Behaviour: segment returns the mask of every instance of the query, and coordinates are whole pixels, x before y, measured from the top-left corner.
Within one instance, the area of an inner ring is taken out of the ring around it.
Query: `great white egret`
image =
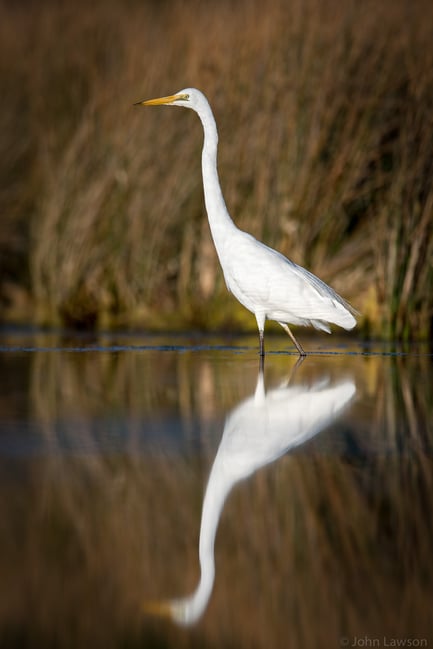
[[[289,328],[288,324],[311,326],[330,333],[329,323],[333,323],[350,330],[357,324],[354,316],[357,312],[329,286],[313,274],[286,258],[280,253],[260,242],[251,235],[237,228],[228,213],[220,186],[217,168],[217,151],[218,137],[215,119],[207,99],[202,92],[194,88],[186,88],[173,95],[137,102],[136,105],[151,106],[158,105],[181,106],[194,110],[201,120],[204,132],[204,143],[202,153],[202,169],[205,203],[211,232],[228,290],[249,310],[255,315],[259,332],[260,344],[260,355],[264,356],[264,328],[266,319],[277,321],[289,335],[301,356],[307,355]]]
[[[284,385],[266,392],[262,367],[259,372],[254,394],[243,401],[228,414],[222,438],[209,477],[203,501],[199,541],[200,580],[194,592],[186,597],[145,603],[144,610],[148,613],[170,617],[177,623],[185,626],[193,624],[200,618],[206,608],[213,589],[215,574],[214,545],[220,518],[227,497],[237,483],[248,478],[261,468],[275,461],[290,450],[303,444],[335,421],[352,400],[356,392],[356,385],[350,377],[334,383],[326,376],[312,385],[298,384]]]

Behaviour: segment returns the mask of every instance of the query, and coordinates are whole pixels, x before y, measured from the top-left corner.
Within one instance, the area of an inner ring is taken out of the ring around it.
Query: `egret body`
[[[305,356],[305,352],[290,330],[288,324],[310,326],[330,333],[330,322],[349,330],[356,325],[355,310],[329,286],[309,271],[294,263],[278,252],[262,243],[236,226],[228,213],[220,186],[217,168],[217,153],[218,137],[215,119],[207,99],[202,92],[194,88],[186,88],[173,95],[136,103],[144,106],[159,105],[181,106],[194,110],[201,120],[204,132],[204,143],[202,153],[202,169],[205,203],[211,232],[228,290],[249,310],[255,315],[260,336],[260,355],[264,356],[264,326],[267,319],[277,321],[289,335],[301,356]]]

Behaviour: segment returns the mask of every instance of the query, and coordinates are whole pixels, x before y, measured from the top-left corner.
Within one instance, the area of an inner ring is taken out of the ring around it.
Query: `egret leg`
[[[278,322],[287,333],[288,334],[295,345],[301,357],[305,357],[307,355],[303,348],[302,347],[298,342],[295,337],[286,323]]]
[[[264,330],[259,330],[259,334],[260,350],[260,356],[263,358],[265,354],[264,345]]]
[[[302,364],[306,358],[306,354],[302,355],[304,356],[300,355],[298,358],[290,373],[289,378],[287,384],[290,385],[296,374],[298,369]]]
[[[265,353],[264,346],[264,333],[265,323],[266,317],[264,313],[258,312],[259,313],[255,313],[256,320],[259,333],[260,351],[260,356],[263,357]]]

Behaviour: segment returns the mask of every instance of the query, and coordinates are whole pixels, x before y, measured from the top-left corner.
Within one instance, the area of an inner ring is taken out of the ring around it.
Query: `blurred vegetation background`
[[[200,164],[202,132],[196,116],[188,111],[132,108],[133,101],[168,94],[190,85],[203,89],[213,106],[220,132],[219,172],[228,207],[237,224],[322,277],[362,312],[363,334],[400,338],[427,337],[433,332],[433,110],[433,6],[430,0],[364,0],[188,1],[57,1],[15,2],[0,2],[0,168],[0,294],[1,320],[86,327],[199,328],[255,328],[254,318],[228,295],[211,241],[204,209]]]

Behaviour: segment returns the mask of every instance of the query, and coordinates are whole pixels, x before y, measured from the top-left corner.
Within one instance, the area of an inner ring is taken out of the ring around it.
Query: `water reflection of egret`
[[[204,612],[212,591],[215,575],[214,545],[217,528],[226,498],[236,483],[248,477],[260,468],[274,461],[291,449],[304,443],[336,419],[355,394],[356,389],[352,380],[348,379],[333,385],[326,378],[312,385],[284,385],[266,392],[262,366],[258,375],[255,393],[239,404],[227,417],[221,441],[209,477],[203,502],[199,542],[200,582],[192,594],[183,598],[145,604],[145,611],[160,614],[166,614],[179,624],[186,625],[194,624]]]

